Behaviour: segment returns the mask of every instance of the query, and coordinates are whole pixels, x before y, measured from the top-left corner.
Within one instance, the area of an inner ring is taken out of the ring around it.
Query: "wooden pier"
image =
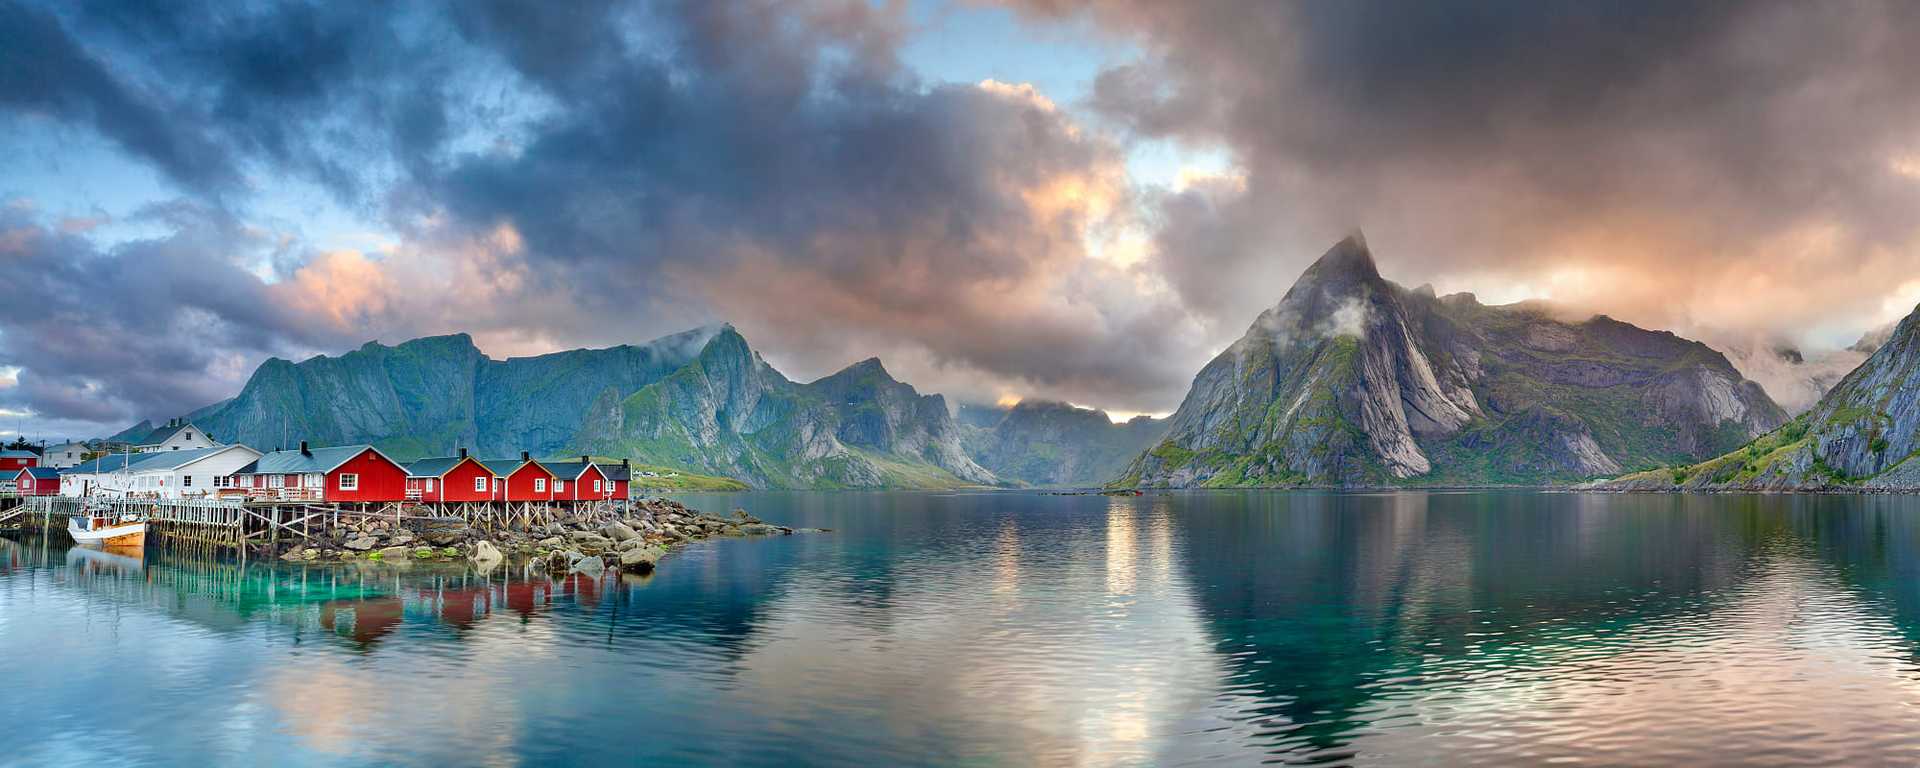
[[[306,540],[342,524],[378,518],[401,526],[412,522],[462,525],[490,532],[532,531],[564,519],[610,521],[629,511],[630,500],[606,500],[552,503],[530,502],[479,502],[433,504],[414,502],[343,504],[289,500],[104,498],[86,499],[62,496],[27,496],[0,510],[0,525],[21,521],[48,530],[64,530],[66,518],[80,514],[90,505],[106,508],[109,517],[140,519],[148,523],[148,540],[172,547],[231,549],[276,548],[283,541]]]

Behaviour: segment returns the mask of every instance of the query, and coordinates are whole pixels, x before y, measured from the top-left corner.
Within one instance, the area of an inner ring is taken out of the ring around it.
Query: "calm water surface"
[[[996,494],[762,494],[684,497],[709,512],[742,506],[771,521],[836,529],[830,534],[688,545],[652,576],[556,580],[521,569],[330,567],[208,561],[149,554],[142,563],[30,539],[0,540],[0,765],[757,765],[1600,764],[1916,764],[1920,754],[1920,501],[1901,498],[1634,497],[1517,493],[1361,495],[1175,494],[1129,498]]]

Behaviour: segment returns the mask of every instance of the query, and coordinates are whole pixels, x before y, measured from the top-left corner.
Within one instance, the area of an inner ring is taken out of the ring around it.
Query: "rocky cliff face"
[[[1010,408],[963,407],[961,415],[971,453],[979,463],[1004,481],[1035,486],[1080,487],[1101,485],[1120,475],[1134,457],[1153,445],[1164,433],[1167,422],[1143,416],[1118,425],[1104,412],[1056,402],[1023,401]]]
[[[1307,270],[1277,306],[1262,314],[1245,336],[1203,368],[1160,442],[1135,460],[1119,483],[1153,486],[1338,486],[1559,483],[1726,450],[1783,422],[1785,415],[1758,386],[1742,378],[1723,356],[1698,343],[1599,317],[1572,323],[1537,305],[1485,306],[1466,294],[1438,298],[1429,288],[1408,291],[1381,278],[1363,238],[1343,240]]]
[[[303,439],[318,444],[373,443],[403,458],[451,452],[458,445],[485,455],[513,455],[524,449],[546,454],[564,449],[587,417],[586,405],[605,390],[625,396],[685,365],[717,328],[667,336],[645,345],[568,352],[498,361],[485,357],[465,334],[417,339],[391,347],[372,342],[339,357],[321,356],[297,363],[273,358],[260,366],[237,397],[195,413],[194,420],[220,439],[273,449]]]
[[[1920,449],[1920,380],[1913,376],[1920,367],[1920,308],[1873,345],[1874,352],[1807,411],[1784,426],[1738,449],[1704,462],[1640,473],[1597,484],[1593,487],[1618,490],[1752,490],[1761,491],[1841,489],[1911,490],[1920,487],[1920,463],[1912,459]]]
[[[693,362],[613,405],[595,405],[604,418],[595,418],[574,440],[584,451],[636,456],[646,461],[738,478],[760,487],[848,488],[879,487],[946,487],[994,483],[996,478],[968,457],[959,431],[941,395],[923,395],[888,375],[878,360],[867,360],[810,384],[793,383],[766,363],[729,327],[714,337]]]

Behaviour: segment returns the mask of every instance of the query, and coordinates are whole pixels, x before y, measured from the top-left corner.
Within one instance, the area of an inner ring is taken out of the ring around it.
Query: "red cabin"
[[[408,471],[405,467],[371,446],[361,445],[310,449],[303,440],[299,450],[268,453],[235,473],[233,487],[245,489],[248,495],[267,498],[359,503],[398,502],[406,499]]]
[[[553,499],[553,487],[556,476],[539,462],[533,460],[524,451],[519,459],[491,460],[484,462],[497,478],[493,500],[506,502],[547,501]]]
[[[458,456],[423,459],[408,466],[408,498],[428,502],[482,502],[494,499],[494,483],[497,478],[493,471],[480,461],[472,458],[463,449]]]
[[[553,499],[572,501],[595,500],[606,500],[625,497],[616,494],[616,489],[607,473],[584,455],[579,462],[546,462],[545,467],[556,476]]]
[[[17,491],[22,496],[45,496],[58,495],[60,491],[60,470],[48,467],[28,467],[20,470],[14,478]]]
[[[10,476],[21,469],[38,466],[40,459],[38,454],[25,450],[0,450],[0,471]]]

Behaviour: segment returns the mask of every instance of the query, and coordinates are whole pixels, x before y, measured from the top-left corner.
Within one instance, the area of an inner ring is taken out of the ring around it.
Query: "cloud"
[[[1349,227],[1364,226],[1390,277],[1494,294],[1505,285],[1550,285],[1555,273],[1589,276],[1557,284],[1551,298],[1646,324],[1684,329],[1713,326],[1776,334],[1856,332],[1884,319],[1864,308],[1920,265],[1920,187],[1904,174],[1920,129],[1920,101],[1911,97],[1911,72],[1920,71],[1920,7],[1901,2],[1804,3],[1498,2],[1465,4],[1080,2],[1072,0],[1011,1],[1033,22],[1086,17],[1138,44],[1144,55],[1100,73],[1093,106],[1136,137],[1223,148],[1244,174],[1243,184],[1190,187],[1153,200],[1163,226],[1153,260],[1189,306],[1209,309],[1224,322],[1256,312],[1315,254]]]

